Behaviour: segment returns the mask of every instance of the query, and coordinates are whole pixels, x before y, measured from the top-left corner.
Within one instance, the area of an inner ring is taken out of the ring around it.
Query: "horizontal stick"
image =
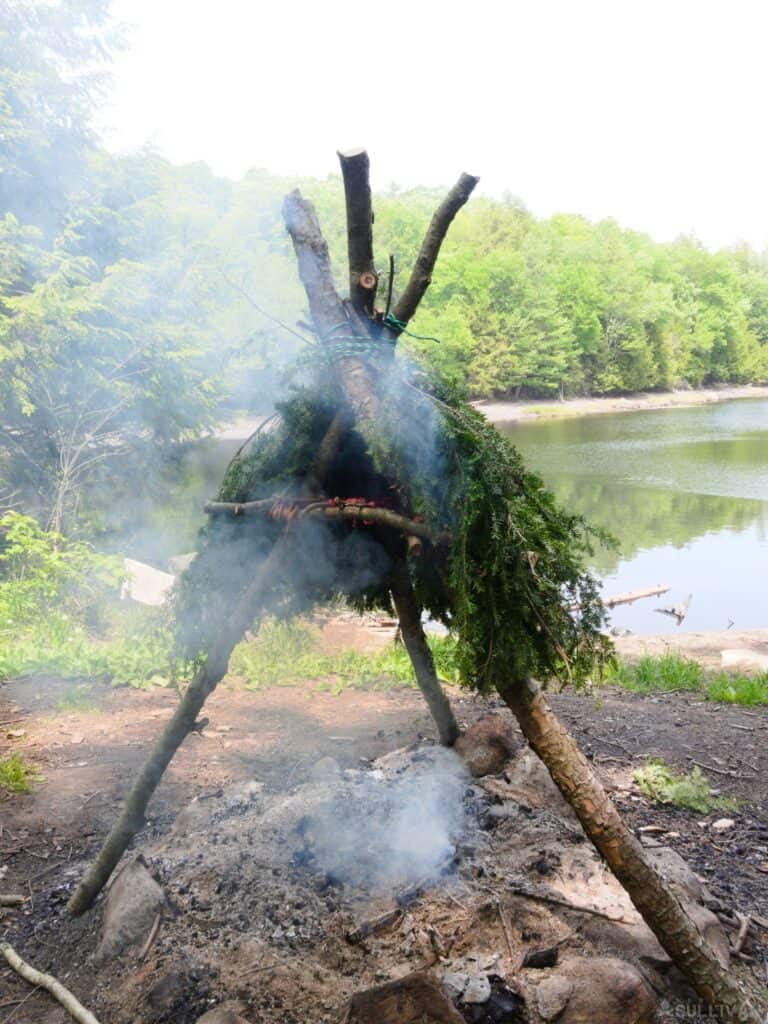
[[[235,516],[272,515],[276,518],[290,519],[296,517],[359,521],[372,524],[389,526],[406,534],[429,540],[436,544],[449,544],[452,536],[446,531],[435,531],[426,523],[418,521],[387,508],[359,503],[330,504],[301,500],[295,502],[276,499],[267,499],[250,502],[235,503],[223,502],[207,502],[203,510],[209,513],[227,513]]]

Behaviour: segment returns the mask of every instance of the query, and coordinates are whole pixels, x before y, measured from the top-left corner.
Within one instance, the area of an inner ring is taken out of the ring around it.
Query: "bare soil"
[[[73,693],[73,682],[41,678],[0,684],[0,753],[18,749],[44,776],[31,794],[0,796],[0,891],[27,893],[31,900],[19,911],[1,911],[0,930],[32,964],[53,972],[95,1011],[107,1007],[112,965],[96,968],[85,961],[96,945],[98,911],[73,922],[62,911],[81,870],[97,850],[150,745],[177,702],[174,692],[115,690],[95,683],[88,688],[93,707],[70,711],[60,702]],[[644,834],[648,843],[657,835],[684,856],[726,908],[768,917],[768,710],[711,705],[686,693],[647,698],[606,690],[599,695],[553,694],[553,705],[577,738],[633,827],[655,826],[658,831]],[[266,793],[289,793],[323,757],[331,757],[345,770],[435,734],[420,694],[410,689],[370,692],[347,690],[335,697],[315,684],[251,692],[232,679],[217,690],[205,707],[209,725],[184,743],[151,804],[149,824],[138,844],[166,835],[177,815],[193,797],[210,797],[236,781],[259,780]],[[254,977],[252,987],[234,984],[231,972],[199,969],[188,1007],[173,1020],[192,1021],[211,1004],[236,995],[245,999],[250,1021],[334,1021],[333,1009],[366,973],[359,955],[351,955],[338,964],[335,984],[328,974],[316,982],[318,1010],[296,1017],[290,996],[300,982],[273,974]],[[651,806],[632,783],[631,771],[649,756],[659,756],[681,771],[701,763],[716,788],[741,800],[738,811],[705,815]],[[0,970],[0,1022],[57,1024],[67,1019],[48,997],[34,992],[8,970]],[[373,648],[388,640],[387,630],[338,622],[326,634],[327,644]],[[150,957],[131,966],[137,1002],[163,974],[165,955],[161,944]],[[463,726],[498,705],[492,700],[456,691],[450,695]],[[763,933],[745,946],[746,968],[767,979],[768,935]],[[445,898],[441,910],[447,924],[461,925],[462,906]],[[712,823],[725,815],[736,822],[731,829],[713,831]],[[204,906],[197,911],[203,930],[217,909]],[[103,1020],[132,1020],[131,1014]]]

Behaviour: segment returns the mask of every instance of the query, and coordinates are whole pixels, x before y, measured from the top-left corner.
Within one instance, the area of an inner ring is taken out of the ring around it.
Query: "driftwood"
[[[44,989],[55,998],[71,1017],[80,1024],[99,1024],[98,1019],[79,1002],[74,995],[55,978],[32,967],[21,958],[11,945],[3,941],[0,945],[0,952],[13,970],[31,984]]]
[[[637,600],[660,595],[667,592],[671,589],[669,585],[664,584],[660,584],[656,586],[610,596],[603,599],[603,603],[608,609],[618,605],[630,604]]]

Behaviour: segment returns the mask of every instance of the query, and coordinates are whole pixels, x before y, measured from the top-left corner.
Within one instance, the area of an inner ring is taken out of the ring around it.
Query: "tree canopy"
[[[345,274],[344,202],[339,182],[284,179],[255,169],[236,182],[215,177],[202,163],[175,167],[150,150],[119,156],[106,153],[92,130],[92,118],[103,92],[110,54],[120,42],[105,0],[0,0],[0,365],[0,501],[24,505],[59,529],[83,515],[83,488],[108,488],[122,457],[139,454],[145,466],[179,441],[195,436],[234,412],[264,412],[272,407],[285,369],[312,339],[301,326],[305,304],[279,216],[280,198],[296,184],[317,204],[340,282]],[[479,398],[599,394],[768,380],[768,259],[744,246],[712,253],[690,237],[663,245],[608,220],[596,224],[569,213],[537,220],[517,199],[478,197],[460,215],[445,246],[437,274],[403,347]],[[394,295],[405,283],[397,269],[411,264],[440,189],[390,190],[376,196],[377,260],[385,279],[390,253],[395,260]]]

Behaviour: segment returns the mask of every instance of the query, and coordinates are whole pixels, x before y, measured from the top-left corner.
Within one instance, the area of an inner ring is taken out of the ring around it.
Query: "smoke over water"
[[[397,751],[379,760],[372,771],[348,771],[332,782],[328,798],[309,808],[296,830],[300,839],[293,861],[327,875],[331,880],[370,890],[410,884],[438,876],[450,860],[465,824],[463,797],[468,778],[464,764],[454,752],[438,747],[426,747],[413,752]]]

